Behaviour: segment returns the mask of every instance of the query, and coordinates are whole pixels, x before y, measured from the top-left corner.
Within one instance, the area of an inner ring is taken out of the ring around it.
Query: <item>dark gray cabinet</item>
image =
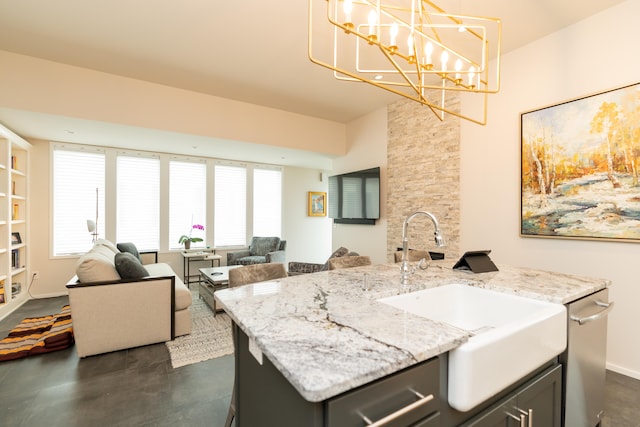
[[[471,420],[463,424],[464,427],[515,427],[519,426],[534,427],[561,427],[562,379],[562,365],[558,365],[541,374]]]
[[[307,402],[270,361],[264,356],[261,365],[249,351],[248,337],[234,325],[234,336],[236,344],[236,427],[271,426],[339,427],[362,426],[385,419],[384,427],[449,427],[462,425],[468,427],[561,427],[562,366],[553,361],[494,398],[468,413],[458,413],[448,406],[446,399],[446,377],[446,358],[437,357],[321,402]]]
[[[387,417],[386,427],[404,427],[409,426],[440,427],[439,416],[440,399],[439,394],[439,359],[435,358],[322,402],[309,402],[303,399],[265,356],[260,364],[250,353],[248,347],[248,337],[234,325],[236,344],[236,427],[271,426],[339,427],[362,426],[366,424],[365,419],[375,422]]]
[[[326,403],[326,425],[333,427],[360,426],[385,419],[389,421],[384,426],[407,426],[411,425],[436,426],[439,416],[439,360],[435,358],[385,378],[330,399]]]

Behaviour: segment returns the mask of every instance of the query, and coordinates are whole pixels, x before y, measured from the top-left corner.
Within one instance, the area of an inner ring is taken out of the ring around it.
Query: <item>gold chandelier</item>
[[[430,108],[441,121],[447,113],[482,125],[486,124],[488,94],[499,92],[500,72],[501,25],[500,19],[447,13],[431,1],[423,0],[309,0],[309,57],[312,62],[333,70],[335,79],[368,83],[418,102]],[[447,94],[464,91],[479,100],[468,103],[470,112],[463,113],[452,110],[445,104]],[[316,21],[315,16],[322,13],[322,3],[326,3],[326,17],[331,25]]]

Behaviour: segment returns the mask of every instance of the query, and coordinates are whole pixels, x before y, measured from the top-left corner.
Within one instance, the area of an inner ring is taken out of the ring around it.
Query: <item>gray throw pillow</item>
[[[141,262],[142,262],[139,252],[137,248],[134,243],[129,242],[125,242],[127,243],[117,243],[117,249],[122,252],[126,252],[130,253],[135,257]]]
[[[128,252],[122,252],[115,255],[114,260],[115,266],[118,273],[122,279],[137,279],[149,276],[149,274],[147,270],[135,256]]]

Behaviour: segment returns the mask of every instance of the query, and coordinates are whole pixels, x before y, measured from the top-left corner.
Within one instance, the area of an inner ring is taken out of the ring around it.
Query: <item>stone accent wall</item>
[[[387,187],[386,211],[387,215],[387,250],[388,262],[393,262],[393,252],[402,245],[402,226],[406,217],[415,211],[424,210],[433,213],[440,224],[447,246],[437,249],[445,252],[445,258],[450,259],[459,257],[460,227],[460,118],[448,115],[441,122],[429,108],[409,100],[402,100],[388,105]],[[428,218],[421,216],[413,219],[409,225],[409,247],[415,249],[435,250],[433,225]],[[459,111],[459,97],[453,96],[447,106],[454,111]]]

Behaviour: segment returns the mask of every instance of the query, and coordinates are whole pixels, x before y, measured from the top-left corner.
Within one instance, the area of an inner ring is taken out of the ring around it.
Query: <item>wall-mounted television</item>
[[[375,220],[380,219],[380,167],[336,175],[329,177],[328,202],[328,215],[335,223],[354,224],[375,224]]]

